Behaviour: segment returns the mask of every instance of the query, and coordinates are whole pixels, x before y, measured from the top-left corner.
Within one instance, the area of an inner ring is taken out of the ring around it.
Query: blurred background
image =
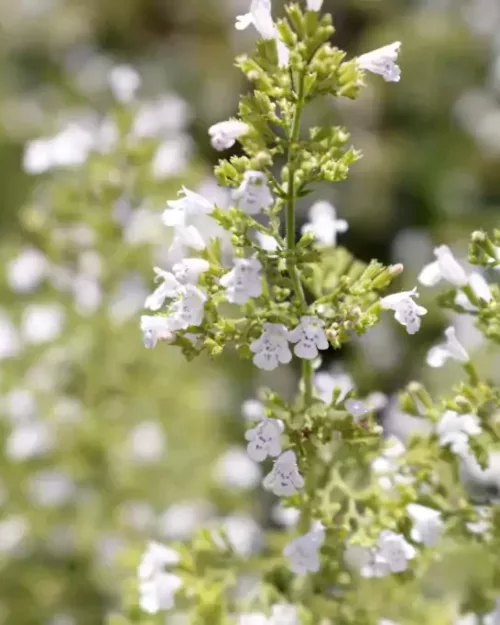
[[[246,457],[241,403],[256,397],[259,387],[271,385],[287,394],[294,390],[296,371],[284,369],[270,377],[229,355],[187,363],[175,347],[144,351],[138,326],[144,298],[152,288],[152,266],[164,260],[168,236],[161,222],[161,210],[184,183],[224,205],[229,199],[210,174],[219,157],[209,145],[207,127],[236,113],[239,94],[248,87],[233,65],[234,55],[251,50],[256,33],[234,30],[235,15],[248,11],[248,0],[23,0],[0,3],[0,480],[0,625],[100,625],[117,606],[121,580],[120,555],[125,547],[153,537],[165,541],[189,538],[199,525],[223,520],[237,548],[246,553],[262,547],[262,527],[289,525],[295,521],[260,492],[260,467]],[[401,39],[402,82],[391,85],[372,75],[358,101],[324,99],[307,110],[307,124],[345,123],[364,156],[346,183],[322,187],[300,207],[299,225],[305,223],[312,201],[329,200],[351,227],[338,240],[360,258],[403,263],[406,269],[400,288],[412,288],[422,266],[431,261],[434,244],[449,243],[459,258],[465,259],[470,231],[497,226],[500,204],[500,7],[498,0],[325,0],[324,9],[333,12],[337,44],[352,56]],[[422,378],[437,392],[458,375],[453,365],[432,378],[422,365],[426,350],[439,338],[450,317],[437,310],[427,289],[420,301],[431,309],[419,337],[412,342],[388,315],[376,329],[338,353],[328,354],[323,367],[352,375],[362,395],[382,391],[381,418],[403,437],[406,425],[392,394],[411,379]],[[455,319],[458,335],[492,377],[500,363],[466,318]],[[275,15],[281,14],[282,3],[275,0]]]

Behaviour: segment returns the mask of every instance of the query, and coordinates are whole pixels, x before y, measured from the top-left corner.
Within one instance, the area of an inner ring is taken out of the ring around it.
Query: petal
[[[277,357],[280,363],[284,364],[288,364],[292,359],[292,354],[288,346],[285,347],[281,349],[280,349],[277,355]]]
[[[238,15],[236,18],[235,28],[238,30],[244,30],[248,28],[253,22],[253,17],[251,13],[249,13],[242,15]]]
[[[419,283],[420,283],[426,286],[434,286],[439,283],[442,278],[438,262],[435,261],[423,267],[417,279]]]
[[[308,360],[312,360],[318,357],[319,354],[316,346],[312,344],[308,344],[302,341],[297,343],[294,348],[294,352],[297,357]]]
[[[441,368],[450,357],[450,354],[446,348],[442,345],[437,345],[429,350],[426,358],[426,362],[429,366],[435,368]]]

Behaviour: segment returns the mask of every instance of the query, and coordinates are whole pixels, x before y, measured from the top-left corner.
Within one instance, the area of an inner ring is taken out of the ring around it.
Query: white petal
[[[423,267],[417,279],[422,284],[426,286],[434,286],[439,283],[442,278],[438,262],[435,261]]]

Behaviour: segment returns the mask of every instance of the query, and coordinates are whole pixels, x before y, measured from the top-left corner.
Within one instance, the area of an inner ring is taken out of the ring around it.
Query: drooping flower
[[[255,461],[260,462],[264,461],[268,457],[278,457],[281,453],[281,434],[283,431],[283,423],[276,419],[272,419],[264,418],[256,427],[249,430],[245,433],[245,438],[248,442],[247,451],[250,457]]]
[[[228,120],[226,121],[219,122],[211,126],[208,131],[211,139],[211,143],[214,149],[221,151],[231,148],[235,144],[236,140],[248,133],[250,129],[246,123],[238,120]]]
[[[140,602],[141,609],[150,614],[155,614],[160,611],[171,609],[174,605],[175,594],[182,586],[181,577],[165,571],[165,567],[174,566],[180,561],[179,555],[174,550],[158,543],[152,542],[148,545],[139,565],[138,570]]]
[[[263,485],[266,489],[281,497],[291,496],[304,486],[304,480],[298,470],[295,451],[289,450],[280,455],[275,462],[271,472],[264,478]]]
[[[463,346],[458,340],[456,336],[456,332],[454,327],[450,327],[445,330],[446,342],[435,346],[430,349],[427,355],[426,361],[428,365],[434,368],[442,367],[448,359],[452,359],[462,363],[465,363],[469,361],[469,355]]]
[[[377,556],[387,563],[389,572],[398,573],[405,571],[408,567],[408,561],[414,558],[416,554],[415,548],[407,542],[403,536],[392,531],[384,530],[380,536],[377,545]]]
[[[421,323],[420,316],[426,314],[427,310],[423,307],[418,305],[413,301],[413,297],[418,297],[418,293],[416,287],[413,290],[392,294],[381,299],[381,307],[387,310],[393,310],[395,313],[395,318],[401,325],[405,326],[409,334],[414,334],[420,329]]]
[[[283,550],[283,555],[289,560],[289,567],[293,573],[300,575],[308,573],[315,573],[319,571],[321,565],[319,552],[325,540],[325,534],[324,529],[319,528],[311,531],[289,543]]]
[[[336,210],[334,206],[328,202],[321,201],[314,204],[309,211],[309,221],[302,228],[302,233],[311,232],[319,242],[325,245],[335,246],[337,239],[337,233],[345,233],[349,227],[347,221],[342,219],[337,219]]]
[[[233,191],[233,198],[239,208],[251,215],[257,214],[263,210],[269,209],[273,205],[274,200],[269,187],[266,176],[263,172],[250,170],[244,173],[243,180],[239,187]]]
[[[411,538],[415,541],[423,544],[426,546],[432,546],[437,543],[444,529],[444,524],[440,512],[429,507],[414,503],[407,504],[407,510],[409,515],[412,519],[414,524],[411,534]]]
[[[370,409],[369,408],[364,401],[357,399],[351,398],[346,400],[344,404],[346,410],[356,419],[357,419],[368,413]]]
[[[289,347],[287,337],[287,329],[281,324],[276,324],[267,322],[263,324],[263,332],[260,338],[251,343],[250,348],[254,354],[253,361],[256,366],[262,369],[269,371],[275,369],[280,364],[286,364],[290,362],[292,358],[292,354]]]
[[[323,3],[323,0],[307,0],[307,9],[311,11],[320,11]]]
[[[112,92],[116,100],[122,103],[127,104],[133,100],[136,92],[139,88],[141,84],[141,78],[137,71],[130,65],[117,65],[110,70],[108,77],[108,81]]]
[[[153,316],[143,315],[141,318],[141,330],[143,333],[143,340],[144,346],[148,349],[153,349],[159,340],[163,340],[170,341],[174,339],[174,334],[169,324],[169,318],[164,316]]]
[[[284,67],[288,66],[289,60],[289,49],[281,39],[272,18],[271,5],[271,0],[252,0],[249,13],[237,16],[236,22],[235,26],[237,30],[244,30],[250,26],[253,25],[263,39],[271,40],[275,40],[277,49],[279,66]]]
[[[174,331],[187,329],[190,326],[198,326],[202,324],[204,313],[204,305],[207,300],[207,295],[197,287],[191,284],[187,284],[179,290],[181,297],[172,304],[171,311],[169,317],[169,327]]]
[[[259,297],[262,293],[262,287],[260,277],[262,265],[258,259],[246,259],[238,258],[234,260],[234,268],[220,279],[220,284],[226,288],[226,297],[229,302],[239,304],[245,304],[251,297]]]
[[[466,285],[468,281],[467,274],[463,268],[454,257],[449,247],[445,245],[434,248],[435,261],[425,266],[420,273],[418,277],[418,281],[425,286],[433,286],[444,280],[452,284],[457,287],[462,287]]]
[[[477,435],[482,432],[477,414],[461,414],[451,410],[446,410],[436,426],[436,432],[441,446],[449,446],[452,451],[457,454],[462,454],[468,451],[469,447],[468,443],[469,437]]]
[[[323,350],[328,349],[329,345],[325,332],[323,328],[324,324],[320,319],[314,316],[301,316],[299,325],[293,330],[288,332],[288,338],[290,342],[295,343],[294,352],[300,358],[311,360],[318,357],[318,350]]]
[[[156,274],[155,282],[161,281],[160,285],[155,290],[152,294],[147,297],[145,304],[145,308],[155,311],[160,310],[164,303],[165,299],[172,298],[176,296],[180,287],[179,282],[173,274],[158,267],[153,267]]]
[[[476,272],[472,272],[469,277],[468,282],[476,297],[486,302],[490,302],[493,296],[489,285],[483,276]],[[465,310],[473,312],[477,310],[477,306],[471,302],[465,292],[458,290],[457,291],[455,299],[455,304],[462,306]]]
[[[380,75],[388,82],[399,82],[401,74],[401,70],[397,64],[398,55],[401,46],[401,42],[395,42],[362,55],[358,58],[358,64],[360,68]]]

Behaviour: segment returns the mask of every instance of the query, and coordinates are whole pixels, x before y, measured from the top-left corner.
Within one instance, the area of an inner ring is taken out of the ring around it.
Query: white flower
[[[193,225],[187,226],[177,226],[175,229],[175,235],[168,252],[168,257],[171,262],[177,262],[183,259],[187,254],[189,249],[192,249],[196,251],[201,251],[205,249],[206,245],[205,241],[197,227]]]
[[[469,284],[477,298],[487,302],[491,301],[492,297],[492,293],[488,283],[481,274],[474,272],[469,275]],[[462,290],[457,290],[455,301],[456,304],[461,306],[466,310],[473,312],[477,310],[477,306],[471,303],[467,295]]]
[[[300,358],[311,360],[318,357],[319,349],[323,350],[328,349],[329,345],[325,332],[323,329],[324,323],[318,318],[314,316],[301,316],[299,325],[293,330],[288,332],[288,338],[290,342],[295,343],[294,352]]]
[[[24,309],[21,325],[21,333],[26,342],[36,344],[40,344],[53,341],[62,333],[65,317],[65,313],[63,308],[56,304],[31,304]]]
[[[250,399],[245,401],[242,405],[241,412],[243,418],[248,421],[258,421],[262,420],[266,418],[266,413],[265,406],[258,400],[254,399]]]
[[[386,562],[390,572],[395,573],[399,573],[408,569],[408,561],[414,558],[416,554],[415,548],[406,541],[403,536],[394,532],[385,529],[380,536],[377,545],[377,556]]]
[[[211,126],[208,131],[211,138],[211,143],[214,149],[221,151],[231,148],[235,144],[236,140],[248,133],[250,129],[248,125],[238,120],[229,120],[227,121],[219,122]]]
[[[482,432],[477,415],[471,414],[460,414],[454,411],[447,410],[436,425],[436,432],[441,446],[449,446],[452,451],[457,454],[462,454],[468,451],[468,443],[469,437],[477,435]]]
[[[249,430],[245,434],[245,439],[249,442],[247,446],[247,451],[249,455],[254,461],[261,462],[265,460],[268,456],[273,457],[279,456],[281,452],[281,443],[280,438],[283,431],[283,426],[282,422],[276,419],[270,419],[266,418],[254,428]]]
[[[22,462],[43,455],[50,451],[54,445],[54,438],[52,433],[47,424],[42,421],[37,421],[24,424],[20,424],[10,430],[10,434],[7,439],[5,447],[5,454],[11,461]]]
[[[131,102],[134,98],[136,92],[140,86],[141,82],[141,78],[135,69],[129,65],[119,65],[112,68],[108,75],[108,79],[110,87],[114,96],[118,101],[126,104]]]
[[[420,273],[418,277],[418,281],[425,286],[434,286],[442,280],[445,280],[457,287],[462,287],[466,285],[468,281],[466,273],[463,268],[454,257],[449,247],[445,245],[434,248],[435,261],[425,266]]]
[[[141,318],[141,330],[143,333],[143,340],[144,346],[148,349],[153,349],[159,340],[164,340],[169,341],[173,340],[174,335],[170,327],[168,317],[162,316],[153,316],[143,315]]]
[[[246,453],[244,448],[239,446],[232,446],[223,453],[216,463],[214,470],[214,477],[217,482],[227,488],[233,490],[247,490],[255,488],[258,485],[261,478],[261,469]]]
[[[238,616],[238,625],[269,625],[267,616],[263,613],[257,612],[253,612],[249,613],[240,613]]]
[[[175,277],[179,283],[183,285],[190,284],[196,285],[201,274],[209,270],[210,266],[208,261],[198,258],[188,258],[180,261],[173,266],[172,270]]]
[[[162,281],[152,294],[148,296],[145,302],[145,308],[155,311],[159,310],[163,305],[166,298],[173,298],[177,296],[181,285],[173,274],[158,267],[154,267],[154,272],[156,273],[155,282]]]
[[[292,572],[299,575],[311,572],[315,573],[319,571],[320,567],[320,556],[319,552],[325,538],[325,532],[321,529],[311,531],[289,543],[283,550],[283,555],[289,559],[289,566]]]
[[[387,310],[393,310],[395,313],[395,318],[401,325],[405,326],[409,334],[415,334],[420,328],[421,323],[420,316],[426,314],[427,310],[423,307],[418,305],[413,301],[412,297],[418,297],[418,293],[415,287],[413,290],[392,294],[381,299],[381,307]]]
[[[8,283],[11,289],[18,293],[26,293],[35,290],[40,284],[46,275],[48,263],[44,254],[35,248],[23,248],[16,258],[8,262],[6,269],[6,275]]]
[[[165,567],[178,565],[180,559],[179,554],[172,549],[156,542],[150,542],[145,550],[138,568],[140,600],[140,605],[143,610],[153,615],[159,611],[172,608],[174,604],[174,596],[176,592],[182,585],[182,581],[178,576],[165,572]]]
[[[396,63],[401,45],[401,42],[396,42],[362,55],[358,59],[358,63],[360,68],[383,76],[384,80],[390,82],[399,82],[401,73],[399,66]]]
[[[220,283],[226,290],[226,297],[229,302],[237,304],[245,304],[251,297],[259,297],[262,292],[262,286],[260,276],[262,265],[258,259],[246,259],[238,258],[234,260],[234,268],[221,278]]]
[[[344,404],[345,408],[355,419],[359,418],[368,413],[370,409],[368,407],[364,401],[357,399],[351,398],[346,400]]]
[[[325,245],[336,246],[337,233],[343,233],[347,231],[349,226],[346,220],[336,218],[336,210],[334,206],[328,202],[321,201],[314,204],[309,211],[309,220],[302,228],[302,233],[311,232],[319,242]]]
[[[434,368],[442,367],[448,359],[452,359],[462,363],[465,363],[469,361],[469,355],[457,338],[455,330],[452,326],[445,330],[446,342],[435,346],[430,349],[427,355],[426,361],[428,365]]]
[[[204,313],[204,305],[207,300],[207,295],[195,286],[188,284],[180,288],[181,298],[172,304],[169,319],[169,328],[174,331],[187,329],[190,326],[198,326],[202,324]]]
[[[270,208],[274,202],[267,180],[266,175],[262,172],[251,170],[244,173],[243,180],[239,187],[233,191],[232,195],[238,207],[246,212],[250,215],[258,214],[261,210]]]
[[[131,430],[127,441],[131,457],[134,461],[143,463],[158,462],[165,453],[166,441],[164,430],[158,422],[153,420],[147,420],[139,423]]]
[[[183,186],[181,192],[184,195],[176,200],[167,201],[168,208],[163,212],[163,220],[165,225],[173,227],[188,225],[188,218],[204,214],[206,215],[212,213],[214,209],[214,204],[199,194],[190,190]]]
[[[292,354],[289,347],[287,337],[287,329],[282,325],[267,322],[263,324],[263,332],[260,338],[251,343],[250,348],[254,354],[253,361],[256,366],[262,369],[269,371],[275,369],[280,364],[286,364],[290,362],[292,358]]]
[[[275,28],[271,12],[271,0],[252,0],[249,13],[237,16],[235,26],[237,30],[244,30],[253,24],[259,33],[264,39],[273,39],[275,36]]]
[[[335,403],[341,403],[349,391],[355,386],[351,376],[341,371],[333,371],[332,373],[322,372],[315,374],[314,379],[314,385],[316,388],[318,396],[324,403],[330,404],[335,390],[341,391]]]
[[[307,0],[307,9],[311,11],[320,11],[323,3],[323,0]]]
[[[300,625],[299,614],[296,606],[291,604],[284,604],[274,604],[271,608],[271,615],[269,621],[269,625]]]
[[[390,490],[395,484],[399,484],[411,483],[414,479],[410,476],[406,476],[399,473],[399,466],[398,459],[404,454],[406,450],[403,444],[398,438],[392,436],[387,439],[385,447],[381,455],[374,459],[370,465],[377,479],[378,484],[385,490]]]
[[[174,608],[175,594],[183,586],[181,578],[174,574],[168,573],[160,573],[149,579],[140,581],[139,585],[140,599],[140,606],[142,610],[150,614],[155,614],[162,610],[168,610]]]
[[[271,491],[278,496],[290,496],[296,493],[296,491],[304,486],[304,480],[298,470],[296,456],[295,452],[288,450],[281,455],[275,462],[271,472],[265,478],[263,482],[264,488]]]
[[[440,537],[444,528],[444,524],[440,512],[429,507],[413,503],[407,505],[407,510],[409,515],[412,519],[414,524],[411,534],[411,538],[415,541],[423,544],[426,546],[432,546],[436,544]]]

